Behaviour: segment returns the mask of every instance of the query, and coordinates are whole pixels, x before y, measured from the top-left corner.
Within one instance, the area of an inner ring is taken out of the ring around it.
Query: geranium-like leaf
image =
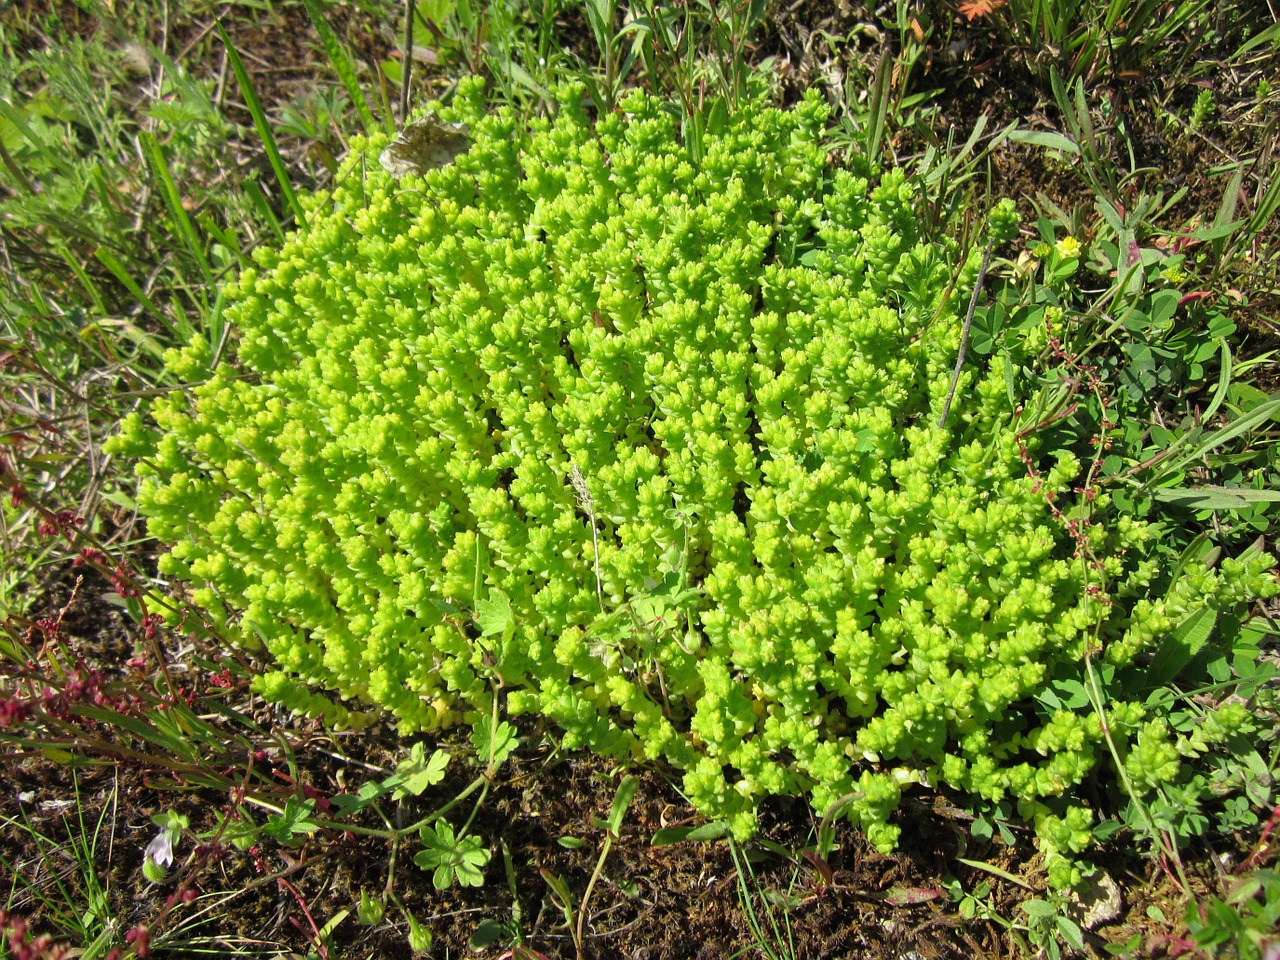
[[[419,832],[424,848],[414,856],[414,861],[421,869],[433,871],[433,885],[440,890],[447,889],[455,878],[462,886],[479,886],[483,884],[483,869],[489,862],[491,855],[476,836],[456,837],[449,821],[441,820],[434,824],[425,827]]]
[[[307,835],[315,832],[320,826],[310,818],[315,806],[315,801],[311,799],[300,800],[290,796],[282,813],[270,815],[262,831],[282,844],[290,844],[299,835]]]
[[[515,727],[504,721],[499,721],[495,731],[492,719],[488,715],[477,722],[472,734],[472,742],[476,749],[480,760],[495,767],[505,761],[514,749],[517,743]]]
[[[475,619],[483,636],[487,637],[496,635],[507,636],[514,628],[514,618],[509,598],[502,590],[492,589],[488,600],[477,600]]]
[[[403,759],[398,763],[395,774],[386,783],[393,788],[395,799],[401,799],[407,796],[418,796],[429,787],[440,782],[451,756],[442,750],[436,750],[428,759],[423,743],[414,743],[408,758]]]

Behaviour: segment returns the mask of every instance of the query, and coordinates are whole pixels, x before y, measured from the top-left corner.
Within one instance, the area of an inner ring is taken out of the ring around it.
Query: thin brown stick
[[[981,265],[974,286],[965,321],[962,330],[958,355],[945,404],[938,425],[940,429],[944,427],[956,392],[967,349],[967,343],[978,300],[982,290],[992,254],[994,241],[989,239],[985,248]]]

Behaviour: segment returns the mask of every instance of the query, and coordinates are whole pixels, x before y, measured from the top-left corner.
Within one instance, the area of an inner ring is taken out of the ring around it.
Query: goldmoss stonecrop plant
[[[392,712],[405,734],[488,717],[496,695],[512,714],[539,714],[558,724],[568,745],[673,765],[695,806],[747,837],[762,797],[801,793],[823,810],[840,799],[881,849],[898,840],[892,817],[904,786],[922,781],[1017,805],[1051,853],[1074,853],[1090,842],[1094,814],[1076,788],[1111,756],[1104,729],[1126,761],[1157,781],[1177,765],[1176,740],[1121,681],[1184,619],[1207,606],[1229,632],[1249,599],[1276,591],[1259,553],[1167,577],[1148,555],[1160,529],[1128,517],[1107,521],[1106,498],[1076,494],[1084,468],[1071,454],[1040,451],[1004,373],[1043,348],[1043,336],[962,371],[946,417],[962,324],[983,252],[918,234],[917,192],[899,169],[864,177],[831,168],[821,140],[827,109],[813,94],[788,111],[749,102],[688,152],[669,104],[636,92],[594,123],[577,88],[562,89],[558,113],[525,129],[509,111],[485,116],[479,85],[466,82],[440,119],[469,124],[471,148],[450,163],[396,179],[379,167],[380,135],[356,150],[333,190],[306,199],[306,226],[277,250],[260,250],[227,294],[238,356],[189,393],[168,395],[128,418],[111,450],[139,460],[139,503],[155,536],[173,545],[160,569],[187,582],[226,635],[271,655],[260,691],[293,707],[352,724],[371,706]],[[173,375],[195,380],[209,363],[207,342],[168,355]],[[1094,680],[1104,687],[1107,727],[1093,705],[1053,694]],[[1017,217],[1006,201],[989,218],[992,244],[1012,238]]]

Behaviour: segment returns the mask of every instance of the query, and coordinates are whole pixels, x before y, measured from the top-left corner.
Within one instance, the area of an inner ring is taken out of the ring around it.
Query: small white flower
[[[150,842],[145,850],[145,858],[163,867],[167,867],[173,863],[172,835],[168,829],[160,831]]]

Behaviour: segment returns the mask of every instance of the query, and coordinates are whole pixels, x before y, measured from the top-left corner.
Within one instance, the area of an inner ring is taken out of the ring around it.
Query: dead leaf
[[[467,125],[446,123],[428,116],[411,123],[402,130],[399,136],[379,156],[380,165],[395,177],[401,177],[411,173],[422,173],[448,165],[455,157],[469,149],[470,143]]]

